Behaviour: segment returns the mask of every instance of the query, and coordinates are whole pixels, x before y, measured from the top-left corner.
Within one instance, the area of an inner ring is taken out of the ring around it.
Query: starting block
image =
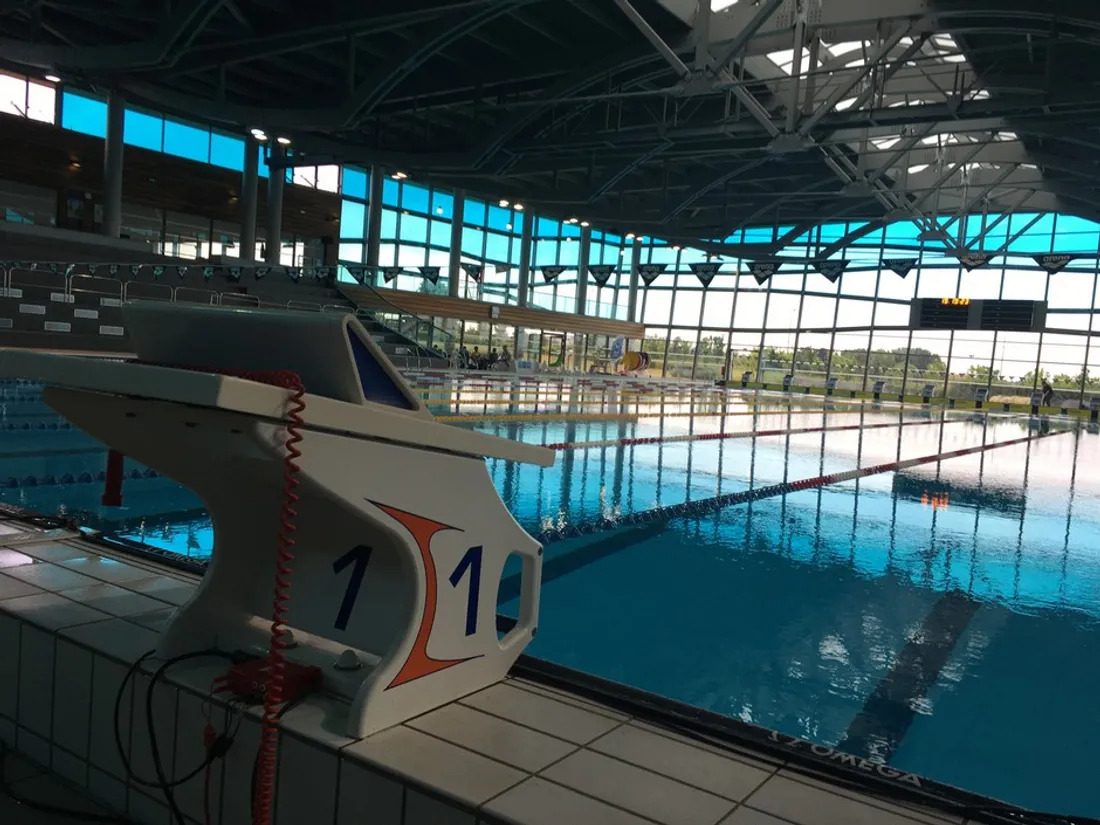
[[[747,388],[748,384],[752,381],[753,375],[753,371],[744,371],[741,377],[741,388]]]
[[[293,640],[283,654],[290,663],[320,668],[325,688],[350,702],[347,735],[362,738],[501,680],[537,630],[542,547],[517,524],[500,499],[485,466],[486,457],[551,466],[552,451],[437,423],[354,317],[341,314],[231,309],[136,303],[122,307],[132,346],[144,364],[13,350],[0,352],[0,375],[29,378],[45,384],[44,402],[95,438],[189,487],[203,500],[214,524],[214,545],[208,571],[189,602],[180,607],[161,634],[157,655],[169,657],[209,648],[263,653],[269,645],[283,503],[289,390],[229,374],[289,371],[298,375],[304,388],[293,555],[285,621]],[[514,553],[522,562],[520,607],[517,625],[500,639],[496,626],[496,595],[506,560]]]
[[[975,391],[975,409],[982,409],[988,398],[989,388],[977,388]]]
[[[826,396],[832,396],[835,392],[838,380],[836,377],[831,376],[826,378],[825,387],[825,392]]]
[[[929,383],[922,388],[921,393],[922,403],[929,404],[935,391],[935,386]]]
[[[1089,420],[1091,424],[1097,424],[1100,420],[1100,396],[1094,396],[1090,398],[1089,407],[1090,415]]]
[[[885,381],[882,380],[878,380],[873,383],[873,400],[877,401],[881,400],[881,395],[885,386]]]

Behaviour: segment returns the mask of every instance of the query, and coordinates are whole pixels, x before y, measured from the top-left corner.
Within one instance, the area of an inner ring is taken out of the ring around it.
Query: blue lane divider
[[[613,517],[604,517],[585,523],[542,532],[536,538],[540,543],[545,544],[626,526],[687,517],[695,517],[715,512],[728,506],[755,501],[766,498],[907,468],[1003,447],[1021,444],[1047,437],[1073,432],[1073,429],[1054,432],[1042,433],[1001,442],[957,450],[790,482],[786,482],[734,493],[641,511]]]
[[[10,489],[60,485],[102,483],[105,479],[105,474],[102,470],[96,473],[66,474],[59,477],[47,475],[41,477],[29,476],[23,478],[9,477],[4,480],[0,480],[0,488]],[[128,480],[137,480],[158,478],[159,474],[155,470],[149,469],[143,470],[135,468],[125,475]]]

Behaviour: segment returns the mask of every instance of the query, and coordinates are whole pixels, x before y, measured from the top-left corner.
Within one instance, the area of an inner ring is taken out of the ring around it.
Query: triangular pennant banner
[[[424,278],[434,284],[438,283],[440,275],[440,266],[420,266],[419,269]]]
[[[292,266],[286,268],[286,272],[289,278],[295,283],[299,282],[301,278],[301,268]]]
[[[332,278],[334,274],[334,268],[330,266],[322,266],[316,268],[316,276],[320,279],[325,279]]]
[[[890,258],[881,260],[882,265],[888,268],[902,278],[905,278],[917,263],[917,259],[913,258]]]
[[[76,264],[70,264],[66,266],[64,274],[69,277],[73,272],[75,268]]]
[[[591,265],[587,268],[599,287],[605,286],[615,269],[614,265],[604,264],[599,265]]]
[[[702,284],[704,288],[708,286],[718,272],[721,264],[716,262],[690,263],[690,268]]]
[[[850,262],[845,259],[832,259],[830,260],[822,260],[814,262],[814,266],[818,272],[828,279],[830,282],[835,283],[846,269]]]
[[[270,271],[270,267],[266,266],[256,267],[254,271],[254,275],[257,281],[261,279],[268,275]]]
[[[750,272],[758,284],[762,285],[778,271],[780,263],[770,261],[756,261],[749,263]]]
[[[347,269],[352,279],[359,283],[363,283],[364,277],[364,267],[360,266],[349,266]]]
[[[52,273],[57,273],[59,270],[58,264],[52,262],[48,264],[49,271]]]
[[[181,280],[185,277],[188,271],[188,267],[183,265],[175,267],[177,275]]]
[[[562,265],[546,265],[541,267],[541,271],[545,282],[550,283],[552,282],[565,271],[566,267]]]
[[[462,269],[470,279],[477,283],[481,282],[483,271],[483,266],[479,264],[465,262],[460,264]],[[509,269],[506,267],[496,267],[495,271],[499,274],[502,270],[506,273]]]
[[[204,280],[208,281],[212,279],[215,273],[215,267],[211,266],[204,266],[202,272]]]
[[[230,280],[235,282],[240,281],[242,272],[242,268],[239,266],[231,266],[229,269],[229,274],[228,276]]]
[[[140,268],[140,264],[131,264],[129,268],[131,275],[136,276],[139,274]]]
[[[500,264],[494,266],[494,272],[496,275],[507,274],[511,271],[511,265],[507,264]]]
[[[382,270],[383,277],[385,282],[388,283],[392,282],[401,272],[401,267],[397,266],[393,266],[389,267],[383,267]]]
[[[91,262],[88,266],[88,273],[94,275],[97,269],[97,264]]]
[[[1055,274],[1063,270],[1072,261],[1083,256],[1071,254],[1048,254],[1032,256],[1036,264],[1045,270],[1050,274]]]
[[[113,275],[117,274],[119,270],[119,264],[110,264],[108,268],[110,274]]]
[[[983,252],[960,252],[957,256],[960,263],[968,271],[988,265],[993,257],[993,253]]]
[[[666,270],[666,264],[651,264],[639,264],[638,269],[640,276],[646,287],[650,285]]]
[[[154,278],[159,279],[164,273],[164,269],[165,269],[163,265],[154,265],[152,268],[152,273]],[[132,266],[132,271],[136,274],[138,273],[133,270]]]

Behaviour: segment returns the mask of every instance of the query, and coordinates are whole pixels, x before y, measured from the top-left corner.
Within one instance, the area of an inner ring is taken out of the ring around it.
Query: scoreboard
[[[995,331],[1038,332],[1044,330],[1047,306],[1046,301],[974,299],[955,297],[917,299],[911,303],[910,328],[914,330],[972,330]]]

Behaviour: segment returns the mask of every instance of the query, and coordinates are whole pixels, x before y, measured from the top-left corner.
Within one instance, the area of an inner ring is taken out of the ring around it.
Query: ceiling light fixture
[[[635,234],[631,232],[632,233],[627,233],[625,237],[627,241],[628,240],[632,240],[635,238]]]
[[[581,222],[580,220],[580,225],[583,227],[589,227],[590,223],[586,220],[582,220]]]
[[[251,134],[253,138],[259,141],[263,141],[267,140],[267,135],[262,129],[256,128],[251,129]]]
[[[277,137],[277,142],[281,145],[285,146],[290,145],[291,139],[287,137],[283,136]]]
[[[396,180],[403,180],[407,178],[407,174],[401,171],[396,171],[390,176]]]
[[[61,82],[61,78],[54,74],[47,74],[44,79],[51,83],[57,83]]]
[[[499,207],[508,207],[510,202],[506,199],[500,199],[498,203]]]
[[[513,206],[514,210],[519,211],[523,211],[524,207],[523,205],[519,203],[514,203]]]

